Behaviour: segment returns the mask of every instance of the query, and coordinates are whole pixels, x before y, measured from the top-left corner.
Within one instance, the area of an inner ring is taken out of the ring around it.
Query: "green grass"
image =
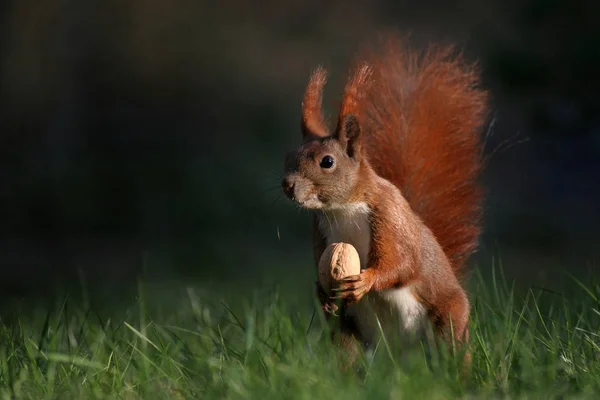
[[[178,290],[167,292],[141,285],[135,301],[118,312],[106,312],[85,302],[64,299],[52,306],[23,310],[13,309],[13,318],[3,319],[0,328],[0,398],[62,399],[73,398],[175,399],[182,398],[333,399],[448,398],[554,398],[561,397],[594,398],[600,391],[600,287],[593,282],[586,285],[573,281],[574,295],[568,296],[533,288],[519,296],[503,280],[492,277],[485,285],[482,279],[472,279],[472,304],[471,339],[473,362],[467,377],[460,380],[456,360],[442,352],[425,352],[423,347],[401,350],[380,345],[372,360],[361,359],[362,370],[344,372],[339,369],[336,350],[327,339],[326,326],[311,301],[298,301],[290,292],[277,291],[221,296],[221,290],[205,291],[181,286]]]

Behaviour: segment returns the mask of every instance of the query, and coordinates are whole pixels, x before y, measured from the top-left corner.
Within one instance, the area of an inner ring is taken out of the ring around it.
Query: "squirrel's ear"
[[[353,158],[360,159],[361,155],[361,128],[358,119],[364,108],[364,93],[370,83],[370,78],[372,74],[372,69],[369,64],[361,63],[350,76],[346,84],[344,91],[344,95],[341,103],[340,112],[336,134],[337,138],[345,148],[348,155]]]
[[[312,74],[308,84],[306,88],[302,104],[302,120],[301,127],[302,135],[304,139],[320,138],[329,136],[328,130],[325,121],[322,110],[322,92],[327,79],[327,71],[320,65]]]
[[[343,116],[335,138],[345,147],[347,155],[352,158],[360,159],[361,153],[361,128],[357,118],[352,114],[348,114]]]

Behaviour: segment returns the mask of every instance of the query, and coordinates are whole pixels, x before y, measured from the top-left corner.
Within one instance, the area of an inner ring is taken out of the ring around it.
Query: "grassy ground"
[[[335,350],[326,338],[325,325],[309,301],[294,301],[294,296],[276,291],[215,297],[219,290],[205,291],[181,286],[171,292],[140,284],[137,299],[117,313],[84,302],[65,300],[51,306],[23,309],[13,308],[12,317],[4,317],[0,328],[0,397],[5,398],[86,398],[173,398],[256,398],[260,399],[305,398],[370,398],[517,398],[595,397],[600,391],[600,291],[593,281],[586,285],[573,281],[573,296],[533,289],[518,297],[502,279],[472,279],[473,312],[471,331],[473,363],[467,378],[459,380],[455,360],[433,350],[427,358],[423,348],[402,351],[380,344],[372,361],[364,361],[362,372],[342,372],[338,367]]]

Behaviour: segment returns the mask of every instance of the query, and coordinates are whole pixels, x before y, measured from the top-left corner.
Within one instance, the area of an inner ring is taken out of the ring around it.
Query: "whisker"
[[[327,212],[323,212],[323,214],[324,214],[326,218],[330,228],[332,228],[333,227],[332,222],[330,218],[330,216]],[[334,218],[336,217],[334,216],[333,216]]]
[[[274,186],[263,189],[267,192],[279,191],[282,190],[281,186],[279,185],[275,186]]]
[[[280,197],[275,197],[270,201],[269,206],[272,207],[282,200],[282,198]]]

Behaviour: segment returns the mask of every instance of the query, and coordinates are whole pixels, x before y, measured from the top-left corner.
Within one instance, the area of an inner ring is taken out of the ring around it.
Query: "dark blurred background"
[[[311,69],[321,62],[333,70],[332,83],[326,90],[328,102],[335,104],[335,91],[344,77],[344,64],[360,41],[383,29],[394,28],[412,35],[413,44],[456,42],[483,67],[485,82],[494,97],[494,119],[486,149],[492,156],[484,178],[488,193],[485,234],[475,264],[486,271],[500,259],[508,277],[524,284],[561,284],[565,277],[561,269],[577,273],[594,269],[600,228],[598,173],[600,169],[600,78],[600,29],[591,3],[562,0],[478,1],[282,1],[244,2],[240,1],[138,0],[121,1],[17,0],[1,2],[0,16],[0,297],[35,295],[82,279],[113,291],[132,282],[142,272],[159,280],[244,283],[247,287],[262,282],[309,282],[312,278],[308,213],[300,212],[282,198],[279,185],[283,153],[298,143],[300,98]]]

